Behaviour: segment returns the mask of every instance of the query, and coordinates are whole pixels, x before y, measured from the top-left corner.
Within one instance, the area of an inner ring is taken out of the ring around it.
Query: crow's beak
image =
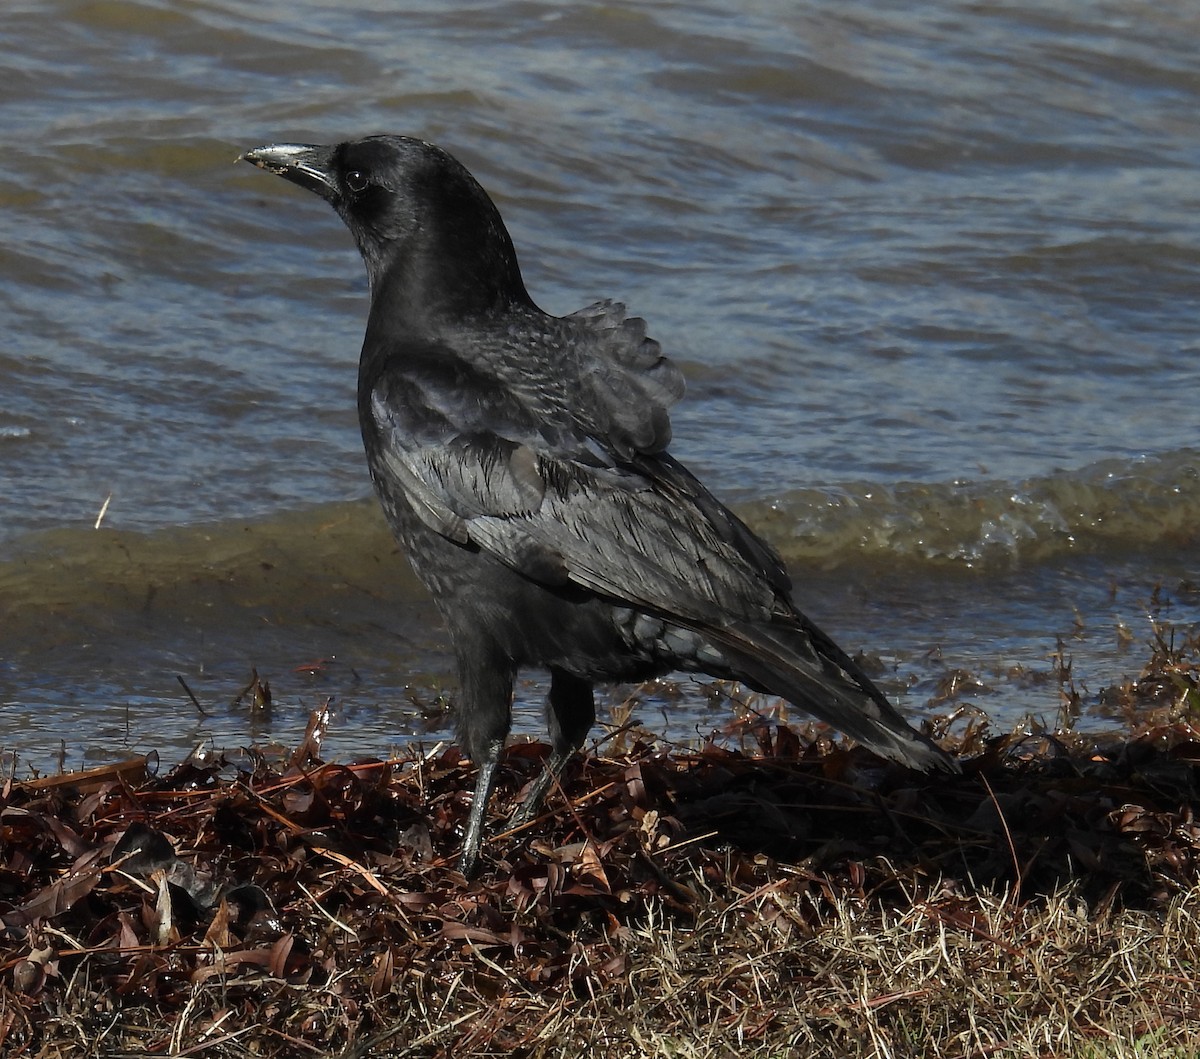
[[[333,147],[305,144],[274,144],[252,149],[240,156],[238,160],[248,162],[262,169],[272,172],[333,202],[339,197],[339,191],[332,169]]]

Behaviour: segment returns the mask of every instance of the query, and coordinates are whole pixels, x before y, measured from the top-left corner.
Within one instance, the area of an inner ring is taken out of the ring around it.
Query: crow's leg
[[[515,673],[511,661],[475,641],[461,644],[458,649],[461,688],[457,714],[459,741],[479,770],[458,865],[459,870],[468,877],[474,874],[477,867],[489,803],[500,756],[511,725],[511,700]]]
[[[594,694],[591,682],[559,669],[551,669],[551,682],[547,711],[552,747],[552,751],[544,769],[531,786],[523,802],[511,821],[512,826],[520,826],[527,823],[535,816],[548,789],[570,758],[582,745],[595,720]]]

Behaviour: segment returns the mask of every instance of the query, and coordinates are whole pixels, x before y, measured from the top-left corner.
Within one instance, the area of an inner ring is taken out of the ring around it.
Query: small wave
[[[770,504],[750,504],[741,512],[750,524],[764,530],[789,561],[834,565],[871,559],[984,567],[1044,561],[1063,554],[1119,550],[1182,549],[1195,545],[1200,534],[1200,451],[1185,450],[1130,461],[1112,460],[1015,483],[997,480],[967,480],[948,483],[904,483],[885,487],[868,483],[796,492]]]
[[[777,501],[737,505],[738,513],[777,547],[790,565],[824,567],[885,565],[890,569],[928,565],[1004,570],[1069,554],[1195,548],[1200,531],[1200,452],[1189,450],[1130,462],[1112,461],[1017,483],[990,480],[880,486],[865,483],[799,491]],[[32,534],[15,543],[11,559],[0,562],[0,615],[10,628],[41,613],[98,609],[189,617],[211,604],[269,608],[281,623],[333,597],[343,609],[357,599],[367,606],[424,596],[389,535],[376,503],[368,499],[287,512],[257,522],[228,522],[143,533],[110,530],[72,529]]]
[[[124,615],[165,620],[191,620],[207,611],[219,616],[231,607],[271,611],[273,619],[285,624],[317,605],[353,606],[354,602],[419,598],[420,589],[392,541],[374,500],[323,505],[252,522],[238,521],[165,529],[147,533],[78,527],[32,533],[6,545],[6,557],[0,561],[0,622],[12,640],[20,631],[41,628],[45,614],[104,614],[109,622]]]

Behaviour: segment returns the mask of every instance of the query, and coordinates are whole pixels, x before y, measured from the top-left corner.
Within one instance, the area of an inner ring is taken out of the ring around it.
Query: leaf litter
[[[292,751],[191,757],[159,776],[152,759],[3,785],[0,807],[0,1056],[562,1055],[735,1055],[750,1045],[766,1054],[857,1055],[1185,1055],[1200,1037],[1200,823],[1196,818],[1200,754],[1200,637],[1158,622],[1150,660],[1139,677],[1100,695],[1128,729],[1104,740],[1060,727],[994,734],[977,710],[951,711],[931,732],[963,761],[962,777],[922,776],[771,714],[744,710],[700,748],[672,746],[629,724],[571,763],[533,824],[506,832],[504,821],[549,754],[543,743],[516,743],[505,752],[481,876],[467,881],[454,868],[474,782],[471,766],[455,748],[342,764],[320,759],[328,712],[315,710],[303,743]],[[1079,696],[1066,675],[1063,702]]]

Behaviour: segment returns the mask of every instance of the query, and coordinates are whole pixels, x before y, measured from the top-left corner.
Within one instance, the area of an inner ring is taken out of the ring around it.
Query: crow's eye
[[[346,173],[345,178],[345,182],[348,188],[353,192],[357,193],[365,190],[368,185],[369,181],[366,173],[360,170],[353,170]]]

